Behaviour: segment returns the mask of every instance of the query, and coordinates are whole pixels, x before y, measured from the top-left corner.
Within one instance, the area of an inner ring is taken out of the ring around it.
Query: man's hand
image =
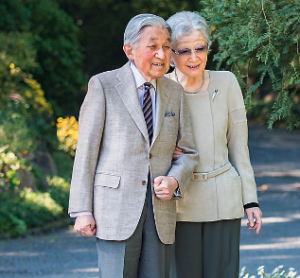
[[[256,234],[259,234],[260,231],[262,226],[262,213],[259,207],[253,207],[245,210],[247,215],[248,221],[247,225],[249,226],[248,230],[256,230]],[[255,217],[255,221],[254,219]]]
[[[174,192],[178,186],[178,182],[177,181],[174,177],[161,176],[154,178],[154,191],[157,197],[162,200],[165,201],[171,200],[173,196]]]
[[[96,226],[95,221],[93,216],[89,215],[83,215],[81,216],[77,216],[76,219],[74,227],[74,230],[80,234],[87,237],[92,237],[96,232]]]

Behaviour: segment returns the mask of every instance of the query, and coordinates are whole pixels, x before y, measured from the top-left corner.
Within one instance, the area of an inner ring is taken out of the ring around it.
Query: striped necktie
[[[150,144],[151,144],[153,136],[153,122],[152,103],[150,94],[150,90],[152,86],[153,85],[149,82],[145,82],[144,85],[145,90],[144,94],[143,103],[143,111],[145,119],[146,125],[147,125],[148,133]]]

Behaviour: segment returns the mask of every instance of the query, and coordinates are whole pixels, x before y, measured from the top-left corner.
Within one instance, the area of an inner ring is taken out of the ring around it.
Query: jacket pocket
[[[235,177],[228,177],[228,183],[225,189],[223,193],[222,191],[220,196],[219,194],[220,201],[219,199],[219,208],[220,218],[223,219],[230,219],[243,217],[244,211],[243,212],[242,190],[241,176],[237,176]]]
[[[118,188],[120,183],[120,176],[113,175],[109,174],[100,173],[96,173],[95,178],[94,185],[97,186],[102,186],[114,188]]]
[[[232,185],[234,189],[239,189],[237,190],[241,191],[241,178],[240,176],[236,176],[234,177],[228,177],[229,184],[231,184]]]
[[[231,201],[234,206],[238,204],[242,204],[242,188],[241,177],[239,176],[235,177],[228,178],[228,189],[229,197]]]

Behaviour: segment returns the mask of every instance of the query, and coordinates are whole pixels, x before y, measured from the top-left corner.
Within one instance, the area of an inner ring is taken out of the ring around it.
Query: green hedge
[[[0,236],[10,236],[14,237],[23,235],[27,230],[29,228],[41,227],[46,224],[58,220],[67,216],[68,200],[70,184],[60,177],[51,177],[53,178],[48,178],[49,186],[48,192],[32,192],[29,188],[19,191],[15,191],[13,195],[9,192],[2,192],[0,195]]]

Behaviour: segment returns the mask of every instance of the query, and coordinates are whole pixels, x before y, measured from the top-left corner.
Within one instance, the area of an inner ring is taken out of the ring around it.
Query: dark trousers
[[[235,219],[233,220],[224,220],[212,222],[178,222],[176,229],[175,254],[175,261],[176,267],[172,265],[172,271],[171,278],[238,278],[239,272],[239,255],[240,235],[241,219]],[[176,273],[174,273],[176,268]]]
[[[149,177],[149,179],[146,198],[142,214],[137,227],[133,235],[128,239],[124,241],[108,241],[100,239],[97,239],[98,260],[100,278],[169,278],[170,261],[171,251],[171,245],[166,245],[161,242],[158,236],[155,225],[151,193],[151,182]]]

